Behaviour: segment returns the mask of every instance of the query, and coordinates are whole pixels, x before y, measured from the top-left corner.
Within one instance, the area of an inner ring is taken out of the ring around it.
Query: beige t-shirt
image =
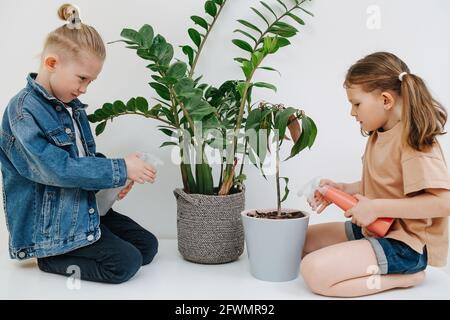
[[[411,197],[421,193],[425,188],[440,188],[450,190],[450,177],[442,150],[438,141],[427,152],[420,152],[408,146],[402,146],[402,128],[403,124],[399,122],[390,130],[383,132],[376,131],[369,137],[363,159],[362,194],[371,199],[395,199]],[[434,266],[446,266],[448,250],[448,217],[441,218],[413,219],[395,219],[390,229],[385,237],[394,239],[404,242],[417,252],[422,253],[426,244],[428,255],[428,264]],[[363,228],[363,234],[367,234]]]

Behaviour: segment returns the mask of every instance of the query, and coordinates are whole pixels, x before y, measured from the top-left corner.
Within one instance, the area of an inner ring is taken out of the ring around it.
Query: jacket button
[[[94,236],[92,234],[88,236],[87,239],[89,241],[93,241],[94,240]]]
[[[95,210],[94,208],[90,208],[88,212],[91,214],[92,214],[96,211]]]
[[[22,251],[18,253],[18,257],[21,259],[25,258],[26,257],[26,253]]]
[[[69,128],[66,128],[65,131],[67,134],[71,134],[72,132],[73,131]]]
[[[63,110],[62,109],[61,106],[57,105],[59,106],[56,106],[56,110],[59,111]]]

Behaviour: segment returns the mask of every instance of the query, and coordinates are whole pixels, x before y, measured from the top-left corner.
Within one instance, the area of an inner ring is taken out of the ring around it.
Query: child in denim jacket
[[[87,106],[79,101],[78,97],[86,92],[88,85],[96,79],[102,68],[105,57],[105,46],[100,36],[94,28],[81,22],[77,8],[66,3],[58,9],[59,17],[68,22],[49,34],[44,47],[39,74],[30,74],[27,79],[27,86],[11,99],[4,113],[0,131],[1,143],[0,156],[3,179],[4,205],[9,233],[9,249],[11,258],[22,260],[36,256],[40,270],[47,272],[66,275],[76,267],[81,279],[109,283],[121,283],[131,278],[141,266],[150,263],[157,252],[158,242],[154,235],[129,218],[110,209],[103,217],[99,215],[96,196],[97,190],[124,187],[118,198],[123,198],[135,183],[155,182],[156,174],[154,167],[141,160],[138,154],[132,154],[123,159],[109,159],[97,152],[85,110]]]

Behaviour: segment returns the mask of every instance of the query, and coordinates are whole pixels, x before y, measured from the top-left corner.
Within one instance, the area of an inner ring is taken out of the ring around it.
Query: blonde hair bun
[[[74,13],[79,13],[79,9],[75,6],[71,4],[66,3],[66,4],[61,5],[57,12],[60,19],[64,21],[67,21],[68,18],[72,16],[76,14]]]

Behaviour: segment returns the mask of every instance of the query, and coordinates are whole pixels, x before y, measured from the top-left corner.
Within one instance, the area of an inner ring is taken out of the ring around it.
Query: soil
[[[260,212],[256,211],[253,213],[246,214],[250,217],[266,219],[272,219],[276,220],[281,219],[292,219],[301,218],[305,216],[301,211],[290,212],[286,213],[287,212],[281,212],[281,216],[278,216],[278,215],[277,211],[267,212]]]

